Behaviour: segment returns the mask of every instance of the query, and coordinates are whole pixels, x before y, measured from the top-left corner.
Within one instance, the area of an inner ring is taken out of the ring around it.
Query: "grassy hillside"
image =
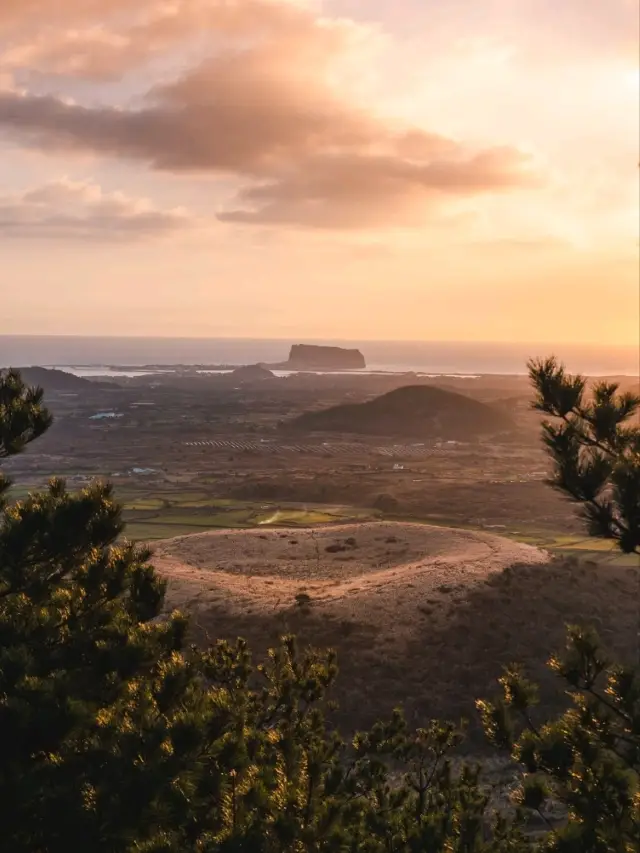
[[[345,433],[423,438],[441,438],[451,440],[467,440],[485,434],[491,434],[513,430],[515,424],[508,415],[488,405],[451,391],[436,387],[422,386],[404,386],[365,403],[340,405],[325,410],[305,413],[288,424],[288,428],[303,431],[328,431]]]
[[[323,608],[295,606],[271,615],[253,613],[247,605],[244,614],[222,595],[217,602],[195,599],[193,629],[198,638],[209,634],[234,640],[238,635],[245,637],[258,659],[283,633],[295,632],[301,645],[336,648],[341,672],[333,695],[338,703],[337,719],[345,731],[367,727],[377,719],[389,715],[394,707],[402,706],[412,726],[431,718],[468,719],[473,748],[483,748],[474,699],[496,695],[496,681],[505,666],[517,660],[540,686],[541,707],[535,722],[565,707],[566,699],[561,682],[546,666],[549,656],[564,648],[566,623],[593,626],[599,633],[610,656],[625,662],[633,661],[637,643],[637,579],[632,569],[584,562],[569,558],[537,566],[519,565],[490,576],[483,584],[441,586],[437,593],[426,596],[414,588],[416,637],[405,643],[395,641],[395,624],[378,619],[365,621]]]
[[[45,392],[81,392],[88,389],[90,390],[105,384],[93,381],[56,369],[35,366],[31,367],[20,367],[19,371],[25,383],[30,386],[37,386],[43,388]]]

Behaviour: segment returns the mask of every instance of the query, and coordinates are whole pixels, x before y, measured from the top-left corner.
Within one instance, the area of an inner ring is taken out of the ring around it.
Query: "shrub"
[[[391,495],[384,493],[377,497],[374,503],[374,508],[386,513],[393,513],[397,511],[399,507],[399,503],[397,499]]]

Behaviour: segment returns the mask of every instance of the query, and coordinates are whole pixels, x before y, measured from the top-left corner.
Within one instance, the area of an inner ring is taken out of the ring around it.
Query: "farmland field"
[[[274,527],[308,526],[373,520],[385,517],[465,529],[483,529],[528,544],[543,548],[554,554],[623,567],[637,567],[637,556],[620,554],[611,542],[591,538],[579,533],[568,533],[522,524],[490,524],[464,523],[454,515],[431,513],[388,515],[371,508],[332,504],[264,501],[246,501],[218,496],[207,492],[207,485],[201,481],[202,489],[180,487],[172,488],[170,483],[139,485],[130,482],[116,485],[116,495],[123,505],[127,537],[137,541],[152,541],[222,528],[237,529],[265,526]],[[30,490],[24,487],[13,487],[10,494],[16,499],[25,498]]]
[[[209,497],[199,494],[174,492],[159,498],[148,496],[125,497],[125,518],[127,522],[126,535],[132,539],[150,541],[211,529],[230,528],[248,528],[262,526],[307,526],[323,524],[333,524],[347,521],[368,520],[379,517],[380,513],[374,510],[332,505],[307,505],[260,502],[246,502]]]
[[[212,529],[233,529],[263,526],[281,527],[322,525],[371,520],[384,517],[383,513],[374,509],[356,507],[316,504],[288,504],[260,502],[246,502],[209,497],[191,492],[166,492],[163,498],[134,497],[125,502],[128,536],[133,539],[150,541]],[[501,525],[489,526],[490,531],[527,544],[543,548],[558,556],[572,556],[582,559],[624,567],[637,567],[637,557],[633,555],[623,556],[611,542],[588,537],[532,528]],[[431,515],[423,517],[403,516],[403,520],[467,529],[478,529],[478,525],[461,524],[458,519]]]

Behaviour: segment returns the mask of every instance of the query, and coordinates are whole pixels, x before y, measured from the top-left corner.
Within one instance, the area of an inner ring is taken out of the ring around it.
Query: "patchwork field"
[[[256,503],[201,497],[178,500],[174,497],[168,500],[149,499],[126,504],[128,521],[126,534],[129,538],[148,541],[155,541],[207,530],[224,529],[250,529],[256,527],[307,527],[321,525],[332,525],[349,522],[379,520],[385,518],[384,513],[374,509],[319,504],[300,506],[294,504]],[[623,556],[613,543],[579,535],[555,534],[549,531],[524,528],[516,529],[501,525],[488,525],[486,531],[544,549],[558,556],[573,556],[602,563],[633,567],[637,565],[637,557],[633,555]],[[478,528],[461,525],[453,518],[404,518],[405,521],[474,530]],[[386,516],[390,520],[397,520],[390,516]]]
[[[574,557],[607,565],[633,567],[637,565],[637,556],[622,556],[613,543],[574,533],[538,526],[534,518],[530,524],[513,521],[502,524],[465,524],[458,516],[447,513],[386,514],[377,509],[331,503],[240,500],[222,497],[216,494],[213,483],[207,484],[201,480],[193,482],[171,483],[116,482],[116,495],[125,508],[126,536],[134,540],[151,542],[210,530],[273,527],[303,527],[388,519],[399,521],[422,523],[465,530],[481,530],[544,549],[557,556]],[[11,489],[13,499],[25,498],[30,489],[25,486],[18,486]],[[71,488],[79,487],[71,482]]]
[[[118,486],[118,495],[125,505],[126,535],[133,540],[153,541],[217,529],[248,529],[256,527],[299,527],[379,520],[414,522],[461,529],[481,530],[544,549],[558,556],[575,556],[581,559],[622,566],[636,567],[637,559],[634,555],[622,556],[613,543],[588,537],[583,534],[539,528],[534,522],[530,525],[520,523],[473,525],[463,524],[456,516],[431,514],[409,516],[384,513],[377,509],[336,504],[238,500],[219,497],[205,488],[177,488],[132,487],[129,483],[125,488]]]
[[[153,497],[151,492],[145,496],[125,498],[125,517],[127,521],[127,537],[137,540],[154,541],[206,530],[221,528],[244,528],[278,526],[305,526],[337,523],[375,518],[379,515],[375,510],[332,505],[304,505],[238,501],[212,497],[203,492],[165,492]]]

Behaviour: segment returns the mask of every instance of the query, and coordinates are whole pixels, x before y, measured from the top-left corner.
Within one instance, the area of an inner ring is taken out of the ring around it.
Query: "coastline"
[[[291,344],[302,340],[293,336],[287,340],[228,338],[127,338],[0,335],[0,368],[27,366],[57,367],[73,372],[83,370],[92,376],[109,375],[124,371],[146,372],[213,370],[232,370],[240,366],[254,364],[281,364],[286,360]],[[325,343],[361,349],[367,363],[367,368],[350,371],[357,375],[372,373],[394,374],[417,373],[432,376],[525,376],[528,358],[556,354],[566,365],[568,370],[592,376],[637,376],[640,372],[638,346],[607,346],[591,344],[513,343],[431,341],[332,341],[328,338]]]

